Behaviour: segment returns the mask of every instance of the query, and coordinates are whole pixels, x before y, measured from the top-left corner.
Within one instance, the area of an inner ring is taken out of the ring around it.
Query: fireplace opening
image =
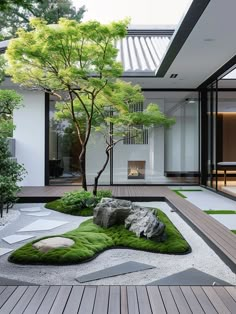
[[[128,161],[128,179],[145,179],[145,161]]]

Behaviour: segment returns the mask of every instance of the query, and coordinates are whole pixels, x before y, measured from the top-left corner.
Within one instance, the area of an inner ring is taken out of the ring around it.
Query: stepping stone
[[[13,251],[13,249],[1,248],[0,249],[0,256],[2,256],[12,251]]]
[[[37,212],[43,210],[39,207],[32,207],[30,208],[21,208],[20,211],[23,212]]]
[[[110,277],[121,275],[134,272],[156,268],[153,266],[136,262],[132,261],[130,261],[111,267],[107,268],[85,275],[81,276],[75,279],[79,282],[82,283]]]
[[[0,286],[34,286],[37,284],[33,284],[29,282],[15,280],[2,277],[0,277]]]
[[[50,230],[63,225],[69,222],[65,221],[49,220],[42,219],[40,219],[32,223],[17,231],[18,232],[35,231],[41,231]]]
[[[198,270],[194,268],[190,268],[186,270],[169,276],[156,281],[154,281],[148,284],[146,284],[147,286],[154,285],[165,285],[176,286],[181,285],[186,286],[184,285],[190,286],[190,285],[194,286],[203,285],[231,285],[231,284],[211,275],[208,274]]]
[[[51,212],[38,212],[34,213],[26,214],[29,216],[33,216],[40,217],[47,216],[51,214]]]
[[[12,235],[8,236],[1,239],[10,244],[12,244],[23,241],[27,239],[29,239],[35,237],[35,235]]]

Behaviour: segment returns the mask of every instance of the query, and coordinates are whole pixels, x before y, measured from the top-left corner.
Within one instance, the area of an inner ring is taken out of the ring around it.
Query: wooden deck
[[[210,314],[225,313],[236,313],[236,287],[201,286],[17,286],[0,286],[0,314],[22,314],[20,313],[28,314],[73,314],[77,313],[82,314],[158,314],[171,313],[169,314],[182,313],[186,314],[191,313],[201,314],[204,313]]]
[[[103,186],[98,189],[111,189],[114,197],[125,198],[141,201],[144,200],[165,200],[192,226],[217,253],[232,270],[236,274],[236,235],[234,234],[227,228],[210,216],[206,214],[200,209],[185,199],[181,198],[167,187],[155,186]],[[30,199],[36,197],[49,197],[56,198],[61,196],[66,191],[74,190],[80,187],[64,186],[50,186],[46,187],[23,187],[19,196],[24,198],[26,197]]]

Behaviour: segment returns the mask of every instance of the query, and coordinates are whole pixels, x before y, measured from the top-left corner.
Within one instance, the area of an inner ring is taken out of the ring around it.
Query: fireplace
[[[128,179],[145,179],[145,161],[128,161]]]

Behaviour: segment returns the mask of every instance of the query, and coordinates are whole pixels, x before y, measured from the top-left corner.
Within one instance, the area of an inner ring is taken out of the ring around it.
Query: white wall
[[[14,137],[16,140],[16,153],[17,161],[25,166],[28,173],[25,178],[21,183],[22,186],[44,186],[45,184],[44,180],[45,170],[45,97],[43,92],[35,91],[36,92],[17,90],[22,95],[24,107],[14,111],[14,123],[16,126],[14,133]]]

